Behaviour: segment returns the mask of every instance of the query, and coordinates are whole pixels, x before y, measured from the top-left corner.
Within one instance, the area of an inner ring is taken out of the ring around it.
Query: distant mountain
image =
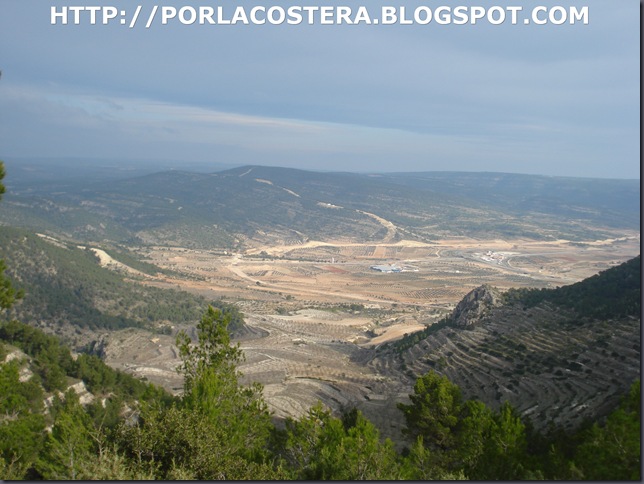
[[[458,193],[462,196],[474,198],[484,203],[516,215],[531,213],[549,214],[566,218],[592,221],[611,227],[624,227],[639,223],[639,208],[635,205],[640,196],[640,180],[599,179],[544,176],[500,173],[429,172],[390,174],[391,179],[398,183],[413,187],[421,187],[425,189]]]
[[[490,287],[481,287],[471,292],[456,307],[451,317],[420,332],[411,334],[400,340],[362,354],[361,359],[382,373],[392,375],[409,384],[431,369],[445,375],[462,389],[466,396],[479,399],[494,407],[507,400],[532,421],[536,428],[543,430],[550,422],[570,428],[577,427],[586,419],[596,419],[610,412],[635,379],[640,378],[641,350],[641,261],[639,257],[575,284],[555,289],[521,289],[502,294]]]
[[[71,179],[38,184],[37,188],[30,188],[22,182],[21,189],[6,194],[6,202],[0,211],[0,222],[18,226],[35,227],[75,239],[164,244],[194,247],[219,247],[242,248],[252,242],[281,244],[300,243],[310,239],[354,242],[395,241],[403,238],[429,241],[448,236],[497,237],[524,237],[540,239],[566,238],[573,240],[610,237],[613,229],[639,230],[639,182],[632,180],[604,180],[479,173],[354,174],[350,173],[320,173],[282,168],[247,166],[210,174],[170,171],[129,178],[100,181]]]
[[[71,182],[102,182],[130,178],[163,171],[179,169],[205,173],[232,168],[237,165],[212,162],[195,162],[160,160],[147,160],[79,158],[43,158],[27,157],[15,158],[4,158],[3,162],[8,173],[4,182],[10,191],[36,191],[42,186],[48,186],[50,190],[52,185],[59,184],[63,187]]]

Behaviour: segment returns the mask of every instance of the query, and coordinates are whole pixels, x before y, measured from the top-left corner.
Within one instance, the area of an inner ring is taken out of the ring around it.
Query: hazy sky
[[[476,5],[497,6],[522,5],[521,19],[536,5],[588,7],[589,24],[561,25],[490,24],[440,25],[434,21],[426,25],[183,25],[177,22],[162,26],[157,18],[147,30],[144,25],[153,6],[225,6],[230,13],[236,6],[343,5],[356,9],[362,4],[378,15],[381,5],[406,6],[409,12],[419,6],[470,5],[467,1],[384,2],[373,0],[334,2],[237,0],[223,2],[142,0],[99,2],[126,10],[123,26],[119,17],[107,24],[90,25],[89,12],[82,12],[81,25],[74,25],[71,13],[69,25],[50,25],[50,6],[79,5],[55,0],[0,0],[0,157],[66,157],[156,159],[275,165],[318,170],[372,171],[411,171],[434,170],[494,171],[592,177],[639,178],[640,104],[639,2],[635,0],[566,2],[482,1]],[[135,6],[142,5],[141,18],[129,29]]]

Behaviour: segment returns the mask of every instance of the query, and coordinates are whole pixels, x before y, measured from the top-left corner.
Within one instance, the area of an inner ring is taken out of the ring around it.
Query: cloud
[[[377,26],[275,26],[223,27],[175,26],[129,29],[118,26],[51,26],[41,4],[35,0],[3,3],[0,18],[0,52],[4,74],[0,86],[0,139],[3,153],[27,156],[36,152],[59,156],[79,156],[219,158],[240,163],[275,163],[313,169],[334,165],[349,170],[481,169],[589,176],[639,177],[639,6],[589,0],[590,24],[586,26]],[[523,2],[525,9],[543,2]],[[114,1],[126,9],[129,2]]]

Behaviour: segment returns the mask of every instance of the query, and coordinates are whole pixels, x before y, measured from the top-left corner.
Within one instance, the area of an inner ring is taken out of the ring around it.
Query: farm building
[[[395,265],[375,265],[370,267],[373,270],[385,273],[399,272],[403,272],[401,268]]]

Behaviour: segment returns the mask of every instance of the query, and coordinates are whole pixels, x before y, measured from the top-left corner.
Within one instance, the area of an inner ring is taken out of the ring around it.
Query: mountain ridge
[[[313,172],[296,169],[248,165],[211,173],[172,170],[102,183],[59,182],[7,194],[5,207],[0,215],[0,223],[28,227],[44,227],[52,233],[86,241],[105,239],[143,244],[161,244],[204,248],[214,246],[242,250],[253,245],[301,243],[309,239],[375,242],[391,234],[381,221],[397,229],[394,237],[425,241],[450,237],[592,240],[613,237],[616,230],[639,230],[639,185],[631,181],[542,177],[533,175],[479,174],[452,172],[425,172],[421,174],[370,174]]]
[[[448,318],[420,332],[410,334],[401,340],[361,353],[360,360],[383,373],[408,383],[431,369],[447,377],[461,388],[468,398],[478,398],[493,407],[499,407],[503,401],[509,401],[523,416],[531,418],[536,428],[543,431],[550,421],[571,428],[578,427],[587,419],[595,419],[606,415],[633,381],[640,377],[641,258],[637,257],[575,284],[555,289],[533,289],[511,290],[491,301],[489,288],[476,288],[460,302]],[[606,305],[620,303],[626,310],[613,309],[609,314],[587,308],[583,312],[568,301],[584,294],[586,303],[602,310]],[[627,301],[613,298],[613,285],[620,284],[629,287]],[[542,296],[535,301],[534,294]]]

